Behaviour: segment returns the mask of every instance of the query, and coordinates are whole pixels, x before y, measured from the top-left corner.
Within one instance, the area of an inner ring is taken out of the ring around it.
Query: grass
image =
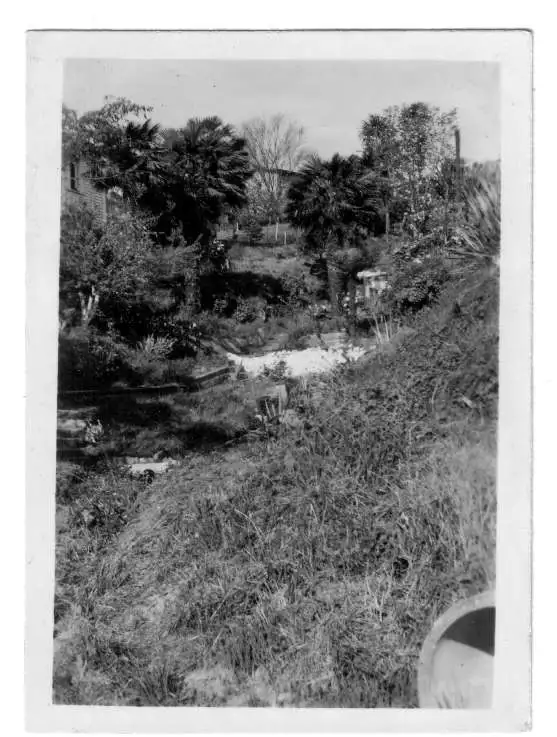
[[[280,277],[286,274],[295,275],[305,274],[309,276],[309,267],[305,266],[300,259],[299,248],[294,244],[285,245],[281,244],[250,246],[238,243],[232,246],[229,253],[232,269],[263,274],[269,274],[276,277]]]
[[[133,520],[103,548],[95,531],[77,530],[59,542],[59,589],[57,598],[72,601],[72,608],[58,620],[60,650],[56,658],[55,697],[61,703],[344,706],[415,706],[414,667],[421,642],[435,617],[453,600],[478,591],[493,582],[492,555],[495,513],[493,432],[459,424],[446,439],[432,443],[425,458],[405,465],[405,474],[373,488],[362,460],[355,473],[352,458],[333,447],[320,464],[311,452],[311,435],[279,441],[261,455],[196,459],[188,469],[156,483],[129,505]],[[354,433],[346,444],[353,455],[366,457]],[[345,424],[336,431],[350,432]]]
[[[262,234],[261,245],[276,247],[284,245],[286,235],[286,244],[296,244],[300,241],[302,237],[300,233],[288,223],[279,223],[278,230],[278,239],[276,239],[276,229],[275,225],[266,225],[262,226]],[[231,226],[222,230],[216,235],[220,240],[225,241],[233,239],[234,235],[234,228]],[[249,236],[246,230],[241,230],[236,236],[235,242],[241,245],[247,245],[249,241]]]
[[[182,458],[194,451],[201,452],[241,438],[253,428],[258,396],[268,388],[269,382],[262,378],[231,384],[218,385],[192,393],[180,393],[162,396],[147,397],[123,395],[100,400],[94,408],[94,417],[101,422],[103,433],[96,445],[95,456],[100,459],[118,456],[131,456],[148,457],[158,454],[164,457]]]
[[[294,386],[290,400],[302,423],[230,449],[208,447],[186,455],[184,465],[145,488],[112,470],[59,481],[58,513],[61,523],[57,541],[56,641],[54,695],[55,703],[141,705],[364,707],[416,706],[415,671],[419,649],[435,618],[455,601],[494,585],[497,333],[496,285],[492,278],[475,276],[451,284],[440,304],[418,315],[371,359]],[[220,424],[248,400],[249,387],[234,398],[229,387],[216,387],[187,412],[210,413]]]

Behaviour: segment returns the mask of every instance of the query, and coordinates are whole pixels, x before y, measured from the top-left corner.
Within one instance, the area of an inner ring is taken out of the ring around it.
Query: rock
[[[163,461],[150,461],[141,459],[137,462],[128,462],[130,469],[131,475],[135,477],[152,477],[159,474],[165,473],[173,466],[177,465],[177,461],[170,459]]]

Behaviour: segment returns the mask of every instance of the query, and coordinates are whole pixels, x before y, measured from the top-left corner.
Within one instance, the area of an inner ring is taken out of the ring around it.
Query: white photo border
[[[142,732],[360,732],[517,731],[527,728],[530,719],[532,439],[531,418],[532,260],[532,35],[527,31],[357,31],[31,31],[27,38],[27,335],[26,646],[26,723],[29,731]],[[497,555],[497,621],[494,708],[487,711],[432,711],[422,710],[174,708],[61,706],[52,704],[52,646],[54,579],[54,499],[56,444],[56,383],[57,367],[61,109],[63,61],[68,58],[145,59],[333,59],[477,61],[500,63],[501,96],[502,224]]]

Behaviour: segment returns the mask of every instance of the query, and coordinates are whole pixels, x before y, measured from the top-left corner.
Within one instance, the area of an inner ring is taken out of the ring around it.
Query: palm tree
[[[357,156],[343,157],[336,153],[328,162],[315,156],[304,166],[289,188],[287,214],[291,223],[304,229],[308,246],[315,248],[324,247],[327,264],[330,298],[333,312],[338,314],[339,306],[338,301],[342,278],[342,266],[340,254],[345,248],[356,245],[367,230],[376,212],[377,203],[375,182],[365,170],[361,159]]]
[[[200,238],[202,245],[207,244],[224,209],[241,207],[246,201],[245,184],[252,174],[244,140],[236,134],[232,126],[224,123],[216,116],[201,119],[195,118],[189,120],[185,127],[175,132],[171,138],[172,194],[175,216],[180,223],[185,239],[190,242]]]
[[[166,155],[163,139],[160,132],[160,126],[148,119],[142,122],[129,122],[121,129],[115,128],[106,142],[104,160],[96,162],[96,181],[98,186],[107,189],[118,187],[122,192],[124,199],[134,206],[148,207],[151,193],[162,186],[165,179],[165,161]]]
[[[169,149],[165,186],[160,194],[168,201],[163,215],[159,220],[159,227],[169,234],[178,227],[182,243],[188,244],[190,255],[187,278],[189,308],[194,313],[199,310],[201,265],[207,253],[207,247],[214,236],[219,218],[227,208],[239,208],[246,203],[246,183],[252,173],[244,140],[236,134],[232,126],[225,124],[217,117],[195,118],[189,120],[184,128],[166,132],[166,138]]]
[[[392,180],[392,171],[398,152],[398,146],[395,125],[390,115],[386,114],[372,114],[363,122],[360,132],[360,136],[363,146],[363,161],[376,178],[378,194],[385,223],[385,236],[388,244],[390,231],[390,219],[394,196],[394,190]]]

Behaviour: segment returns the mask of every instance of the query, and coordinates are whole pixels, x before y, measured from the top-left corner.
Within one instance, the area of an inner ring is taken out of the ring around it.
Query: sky
[[[120,96],[153,108],[151,118],[167,127],[181,127],[191,117],[215,115],[237,126],[251,118],[281,113],[305,127],[306,145],[326,159],[336,152],[345,155],[358,152],[361,146],[358,133],[362,121],[371,113],[377,113],[390,106],[421,101],[432,104],[447,112],[456,107],[461,131],[461,153],[464,158],[477,161],[497,159],[500,154],[500,101],[498,64],[482,62],[394,61],[249,60],[148,60],[72,59],[65,62],[63,102],[79,114],[101,107],[105,96]]]

